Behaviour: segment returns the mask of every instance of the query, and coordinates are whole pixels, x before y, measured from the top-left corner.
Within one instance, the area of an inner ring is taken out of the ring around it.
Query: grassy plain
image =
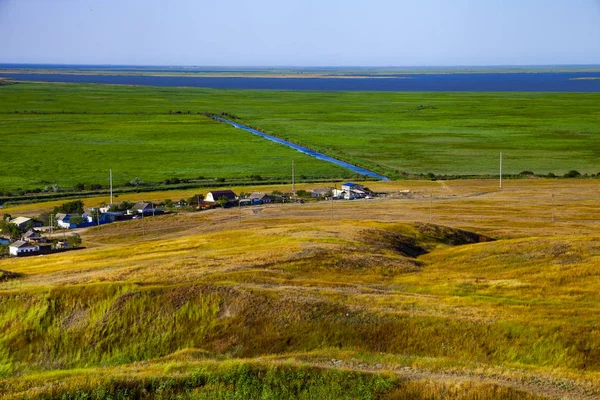
[[[389,193],[388,198],[334,203],[333,218],[330,203],[275,205],[163,216],[137,221],[101,226],[82,233],[86,249],[71,253],[0,261],[0,269],[20,273],[22,277],[0,282],[0,391],[6,399],[54,397],[132,393],[147,396],[206,398],[216,392],[223,398],[248,397],[451,399],[526,399],[559,398],[590,399],[600,397],[600,236],[600,187],[592,180],[557,180],[533,179],[508,181],[500,192],[490,180],[435,182],[406,181],[373,183]]]
[[[289,177],[289,159],[296,159],[298,177],[349,177],[351,173],[231,128],[206,121],[198,112],[227,112],[240,117],[240,121],[391,177],[423,173],[459,175],[496,175],[498,154],[504,152],[504,173],[516,174],[522,171],[562,174],[573,169],[589,174],[598,173],[600,111],[597,106],[600,94],[513,93],[405,93],[253,91],[113,86],[106,85],[21,83],[0,86],[0,132],[2,136],[0,188],[8,189],[41,187],[54,183],[70,187],[78,183],[106,183],[106,170],[112,167],[119,185],[137,177],[149,182],[170,178],[221,177],[242,177],[255,174],[268,178]]]

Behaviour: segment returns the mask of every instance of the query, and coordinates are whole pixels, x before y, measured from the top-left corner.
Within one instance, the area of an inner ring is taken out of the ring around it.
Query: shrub
[[[575,170],[572,170],[568,172],[563,176],[566,178],[571,178],[580,177],[581,175],[581,173]]]

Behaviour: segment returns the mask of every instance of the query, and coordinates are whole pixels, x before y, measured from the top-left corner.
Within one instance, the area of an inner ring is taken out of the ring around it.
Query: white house
[[[235,193],[233,191],[229,190],[221,190],[219,191],[214,191],[210,192],[206,195],[205,200],[207,202],[216,203],[219,199],[224,198],[226,198],[228,202],[230,202],[235,201],[236,197]]]
[[[348,182],[349,183],[344,183],[341,188],[342,190],[343,191],[350,192],[354,190],[363,190],[364,188],[364,186],[359,184]]]
[[[145,202],[137,202],[139,203],[135,203],[128,211],[128,214],[147,214],[152,213],[153,209],[152,204]]]
[[[28,254],[38,253],[40,249],[38,245],[37,245],[20,240],[13,243],[9,245],[9,253],[14,256],[18,256]]]
[[[57,213],[55,217],[56,217],[56,221],[58,226],[61,228],[68,229],[72,229],[77,228],[77,224],[71,221],[74,219],[79,218],[81,217],[77,214],[76,214]]]

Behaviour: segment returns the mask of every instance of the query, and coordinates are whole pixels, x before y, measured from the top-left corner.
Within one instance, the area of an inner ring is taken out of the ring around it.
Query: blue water
[[[254,134],[262,137],[274,142],[281,144],[318,159],[324,161],[349,169],[357,173],[362,175],[379,179],[386,181],[389,180],[387,177],[346,162],[334,158],[305,147],[276,137],[256,130],[241,124],[239,124],[230,120],[215,116],[214,118],[220,121],[230,124],[236,128],[242,129]]]
[[[416,91],[431,92],[580,92],[600,92],[600,80],[573,80],[573,78],[591,77],[600,78],[600,72],[566,72],[564,73],[483,73],[461,74],[412,74],[387,78],[240,78],[202,77],[129,76],[78,75],[56,74],[0,74],[0,77],[8,77],[16,80],[33,81],[90,83],[156,86],[184,86],[223,89],[302,90],[325,91],[371,91],[406,92]]]

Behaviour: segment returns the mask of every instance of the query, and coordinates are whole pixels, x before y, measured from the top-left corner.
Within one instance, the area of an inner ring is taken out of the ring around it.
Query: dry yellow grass
[[[337,202],[326,202],[218,210],[157,217],[140,220],[87,229],[82,235],[86,249],[62,254],[0,261],[0,269],[20,273],[25,276],[0,283],[0,297],[8,302],[0,312],[0,326],[11,339],[0,343],[0,361],[7,375],[149,359],[186,347],[206,348],[210,357],[288,357],[312,362],[335,353],[347,362],[383,364],[393,370],[408,366],[423,371],[459,374],[469,381],[484,377],[486,382],[528,380],[532,392],[548,394],[548,385],[556,389],[557,397],[592,398],[600,393],[600,233],[599,185],[593,180],[539,180],[506,181],[502,191],[492,181],[406,182],[369,183],[370,188],[388,192],[388,198]],[[56,313],[47,333],[27,345],[16,338],[43,321],[20,326],[11,319],[19,309],[28,314],[27,321],[37,321],[32,315]],[[432,223],[482,233],[500,240],[454,247],[453,232],[427,224]],[[183,304],[190,309],[178,317],[191,333],[201,329],[201,336],[187,337],[178,329],[152,327],[142,316],[149,311],[162,325]],[[103,338],[110,331],[111,354],[97,353],[79,349],[77,337]],[[139,340],[137,351],[120,330],[138,324],[141,329],[156,329],[155,336],[127,331]],[[17,342],[29,354],[53,345],[55,362],[16,351]],[[401,251],[412,242],[429,253],[414,259]],[[114,308],[125,300],[129,305],[115,315]],[[97,332],[97,320],[108,326]],[[2,343],[10,350],[2,357]],[[205,311],[194,315],[194,306]],[[42,310],[45,303],[56,305]]]

